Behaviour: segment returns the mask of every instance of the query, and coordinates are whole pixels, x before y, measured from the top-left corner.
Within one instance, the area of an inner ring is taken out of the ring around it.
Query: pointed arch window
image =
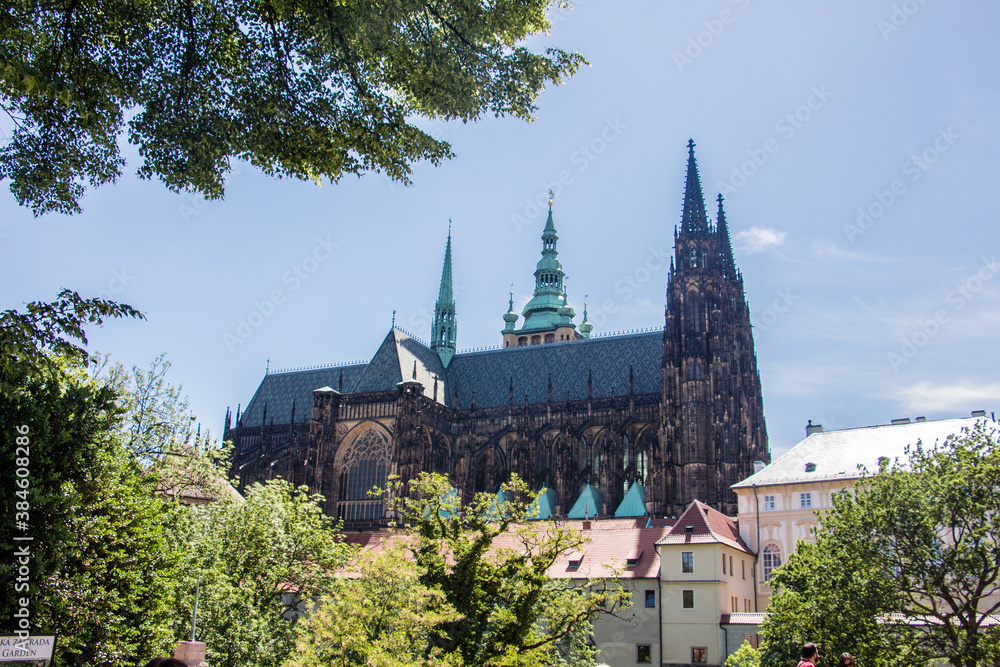
[[[380,432],[373,428],[358,436],[343,459],[341,467],[340,501],[338,505],[338,517],[346,521],[363,522],[373,522],[382,519],[384,515],[384,498],[370,496],[368,492],[375,488],[386,488],[389,452],[388,439]]]
[[[689,265],[691,269],[696,269],[698,266],[698,260],[697,249],[695,245],[690,245]]]

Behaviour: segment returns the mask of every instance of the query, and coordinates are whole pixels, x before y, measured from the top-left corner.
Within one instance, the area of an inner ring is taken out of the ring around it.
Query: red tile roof
[[[558,557],[548,571],[549,577],[566,579],[609,578],[617,571],[619,577],[626,579],[654,579],[659,577],[660,564],[656,547],[657,541],[664,537],[669,529],[662,526],[643,528],[631,527],[635,522],[633,518],[626,522],[630,527],[620,528],[607,527],[600,529],[578,530],[589,542]],[[403,539],[403,534],[386,532],[368,533],[344,533],[346,543],[358,545],[363,549],[383,549],[391,542]],[[516,533],[509,532],[497,537],[493,544],[493,550],[503,548],[519,550],[524,548]],[[532,527],[540,532],[553,528],[573,527],[571,520],[552,524],[545,522],[532,523]],[[634,567],[627,567],[627,560],[638,555],[638,560]],[[570,560],[580,560],[578,568],[570,568]],[[345,576],[357,576],[347,568],[340,573]]]
[[[754,554],[739,535],[738,525],[735,520],[698,501],[693,501],[677,520],[669,531],[657,544],[678,544],[721,543],[754,556]]]

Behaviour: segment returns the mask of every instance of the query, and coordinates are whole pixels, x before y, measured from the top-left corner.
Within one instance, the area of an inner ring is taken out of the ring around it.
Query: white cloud
[[[996,382],[989,384],[969,380],[955,382],[951,384],[936,384],[929,381],[922,381],[907,387],[896,387],[891,396],[903,405],[906,412],[917,413],[951,412],[967,414],[976,409],[987,409],[1000,403],[1000,383]]]
[[[761,252],[771,247],[779,247],[783,245],[787,232],[781,232],[768,228],[753,227],[748,230],[738,232],[735,236],[736,244],[738,249],[745,250],[751,253]]]

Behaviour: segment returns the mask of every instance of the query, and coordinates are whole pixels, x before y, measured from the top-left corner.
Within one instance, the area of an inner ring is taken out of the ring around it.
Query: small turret
[[[568,286],[564,285],[563,293],[564,305],[559,308],[558,312],[560,319],[559,326],[574,326],[573,319],[576,315],[575,311],[569,303],[568,300]]]
[[[593,329],[593,325],[588,321],[587,302],[584,303],[583,319],[582,323],[579,325],[578,330],[581,335],[584,339],[588,339]]]
[[[506,324],[503,330],[503,333],[513,333],[519,316],[513,307],[513,291],[510,292],[509,306],[509,310],[502,316]]]

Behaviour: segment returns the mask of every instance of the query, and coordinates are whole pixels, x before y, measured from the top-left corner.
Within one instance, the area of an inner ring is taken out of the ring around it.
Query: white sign
[[[25,638],[14,636],[0,636],[0,662],[23,661],[47,661],[52,659],[56,641],[56,635],[38,635]]]

